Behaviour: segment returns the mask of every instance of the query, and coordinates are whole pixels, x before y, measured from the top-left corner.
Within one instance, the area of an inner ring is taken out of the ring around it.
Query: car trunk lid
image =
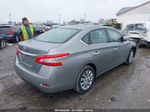
[[[39,41],[32,39],[33,40],[29,40],[22,42],[21,41],[18,45],[18,48],[20,53],[19,54],[19,59],[21,64],[26,68],[34,72],[39,72],[40,68],[41,68],[41,65],[37,63],[34,62],[37,56],[42,55],[46,55],[49,51],[50,50],[61,46],[61,44],[50,43]]]

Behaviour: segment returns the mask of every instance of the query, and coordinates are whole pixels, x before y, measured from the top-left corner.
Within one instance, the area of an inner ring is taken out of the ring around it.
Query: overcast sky
[[[21,21],[22,16],[23,17],[26,17],[30,19],[28,20],[34,22],[51,20],[58,23],[59,19],[59,13],[61,16],[61,22],[65,21],[69,21],[73,19],[77,19],[78,20],[84,18],[84,13],[86,13],[87,20],[89,20],[93,22],[99,22],[97,21],[101,18],[106,18],[104,19],[110,18],[114,18],[117,11],[121,9],[123,7],[134,6],[139,5],[143,3],[149,1],[147,0],[0,0],[0,23],[9,21],[9,13],[13,14],[12,15],[12,20],[15,21]]]

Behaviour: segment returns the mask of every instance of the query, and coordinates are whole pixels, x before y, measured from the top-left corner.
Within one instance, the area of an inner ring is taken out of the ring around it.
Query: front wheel
[[[6,41],[5,40],[1,40],[0,44],[0,48],[2,48],[2,49],[6,47]]]
[[[134,56],[134,51],[132,49],[129,54],[127,59],[126,64],[131,64],[133,62]]]
[[[83,94],[87,92],[91,87],[94,81],[95,74],[94,70],[91,66],[87,66],[83,68],[80,72],[77,79],[75,88],[74,89],[75,91],[81,94]]]

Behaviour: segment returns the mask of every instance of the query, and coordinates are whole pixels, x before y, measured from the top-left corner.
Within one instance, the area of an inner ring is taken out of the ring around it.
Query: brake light
[[[66,57],[70,55],[69,53],[66,53],[62,54],[51,55],[37,56],[37,58],[35,60],[36,63],[49,66],[59,66],[63,65],[63,62],[62,62]]]
[[[14,31],[12,30],[8,30],[7,33],[10,34],[14,33]]]
[[[19,55],[19,50],[17,46],[16,49],[16,55]]]
[[[42,85],[40,86],[48,87],[50,85],[43,83],[39,85]]]

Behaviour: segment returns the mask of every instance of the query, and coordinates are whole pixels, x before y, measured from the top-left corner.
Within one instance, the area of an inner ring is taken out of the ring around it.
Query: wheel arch
[[[94,70],[95,74],[95,78],[97,74],[97,69],[96,65],[92,63],[89,63],[85,66],[91,66]]]

